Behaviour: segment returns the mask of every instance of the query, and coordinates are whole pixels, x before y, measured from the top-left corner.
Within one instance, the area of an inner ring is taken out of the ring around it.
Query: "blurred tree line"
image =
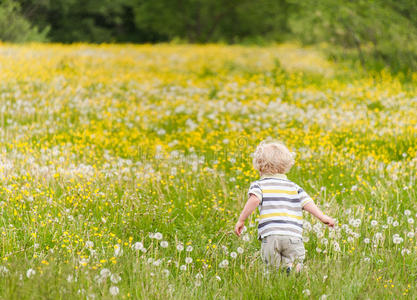
[[[256,43],[281,42],[287,40],[297,40],[305,44],[327,43],[333,47],[329,50],[335,58],[341,56],[355,58],[364,65],[379,68],[388,66],[394,71],[417,70],[417,0],[227,0],[0,0],[0,40],[16,42],[34,41],[73,42],[118,42],[149,43],[177,40],[194,43],[218,42],[231,43]]]

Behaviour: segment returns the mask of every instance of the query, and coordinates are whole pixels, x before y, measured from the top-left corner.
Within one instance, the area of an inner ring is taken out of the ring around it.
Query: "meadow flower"
[[[167,248],[169,244],[167,241],[162,241],[161,240],[160,245],[162,248]]]
[[[86,241],[85,244],[86,247],[89,248],[93,248],[94,247],[94,243],[91,241]]]
[[[333,247],[334,251],[339,252],[341,250],[340,247],[339,243],[335,241],[333,243]]]
[[[162,272],[166,277],[168,277],[170,273],[168,269],[163,269]]]
[[[402,256],[410,254],[412,252],[408,249],[404,248],[401,250],[401,254]]]
[[[69,274],[67,277],[67,282],[72,283],[73,281],[73,275]]]
[[[181,271],[185,271],[187,268],[187,266],[185,265],[181,265],[180,268]]]
[[[245,234],[242,236],[242,240],[246,242],[249,242],[250,241],[250,237],[249,234]]]
[[[114,255],[117,257],[122,255],[123,254],[123,250],[121,248],[119,244],[116,244],[114,247]]]
[[[395,244],[399,244],[403,242],[403,238],[401,238],[398,234],[394,234],[393,237],[393,243]]]
[[[188,264],[192,263],[193,259],[190,257],[186,257],[185,259],[185,263]]]
[[[309,289],[305,289],[301,292],[306,296],[310,296],[311,294],[310,290]]]
[[[33,269],[31,268],[27,270],[26,274],[27,278],[32,278],[36,273],[37,272]]]
[[[80,265],[84,267],[85,266],[88,264],[89,260],[86,258],[81,258],[79,262],[80,262]]]
[[[160,259],[156,259],[158,260],[154,260],[153,263],[154,266],[160,266],[162,262],[162,260]]]
[[[235,252],[231,252],[230,255],[234,260],[237,256],[237,253]]]
[[[136,250],[141,250],[143,247],[143,243],[139,242],[135,242],[132,246],[133,249]]]
[[[184,248],[183,244],[179,243],[176,247],[177,250],[181,252],[182,250],[183,252]]]
[[[307,232],[308,232],[312,230],[312,227],[311,223],[305,220],[303,220],[303,229]]]
[[[408,238],[414,238],[415,234],[414,232],[408,232],[407,235]]]
[[[235,250],[238,252],[236,253],[243,254],[244,250],[242,247],[239,247]]]
[[[163,237],[162,233],[156,232],[153,236],[154,239],[161,240]]]
[[[387,224],[392,224],[394,220],[394,218],[390,216],[388,217],[387,218]]]
[[[111,274],[111,273],[109,269],[105,268],[103,268],[100,272],[100,276],[104,278],[106,278],[112,275]]]
[[[226,259],[222,261],[221,261],[219,265],[220,268],[225,268],[229,265],[229,261]]]
[[[188,247],[187,245],[186,251],[188,252],[192,252],[193,250],[193,248],[190,244]]]
[[[368,238],[366,238],[363,240],[365,244],[369,244],[370,243],[370,239]]]
[[[407,209],[407,210],[404,211],[404,215],[406,216],[410,216],[411,215],[411,211]]]
[[[217,275],[215,275],[215,278],[219,281],[221,281],[221,277]]]
[[[1,275],[5,275],[9,273],[9,271],[7,267],[0,265],[0,273]]]
[[[371,226],[374,227],[379,223],[375,220],[372,220],[371,222]]]
[[[394,221],[392,224],[393,227],[397,227],[399,224],[399,222],[398,221]]]
[[[414,224],[414,219],[412,218],[408,218],[408,220],[407,220],[409,224]]]
[[[120,276],[116,274],[113,274],[110,276],[110,280],[111,282],[116,284],[121,281],[121,276]]]
[[[109,290],[109,293],[113,296],[115,296],[119,294],[119,288],[116,286],[111,286]]]

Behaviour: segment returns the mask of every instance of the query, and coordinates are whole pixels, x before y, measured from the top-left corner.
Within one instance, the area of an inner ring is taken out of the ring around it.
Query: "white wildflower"
[[[188,264],[192,263],[193,259],[190,257],[186,257],[185,259],[185,263]]]
[[[220,268],[225,268],[229,265],[229,261],[226,259],[222,261],[221,261],[219,265]]]
[[[122,255],[123,253],[123,251],[119,244],[116,244],[114,247],[114,255],[117,257]]]
[[[106,268],[103,268],[100,272],[100,276],[105,278],[110,276],[111,274],[110,270]]]
[[[134,250],[141,250],[143,247],[143,243],[139,242],[137,242],[133,244],[132,247]]]
[[[93,248],[94,247],[94,243],[91,241],[86,241],[85,244],[86,247],[89,248]]]
[[[116,274],[112,274],[110,277],[111,282],[115,283],[116,284],[121,281],[121,276],[120,276]]]
[[[110,294],[113,296],[115,296],[119,294],[119,288],[116,286],[111,286],[109,290]]]
[[[250,237],[249,234],[245,234],[242,236],[242,240],[246,242],[249,242],[250,241]]]
[[[31,268],[27,270],[26,274],[27,278],[29,278],[33,277],[36,273],[37,272],[33,269]]]
[[[179,243],[176,247],[177,250],[179,251],[183,251],[184,249],[184,248],[183,244]]]
[[[3,275],[10,273],[9,272],[8,268],[4,266],[0,266],[0,274]]]

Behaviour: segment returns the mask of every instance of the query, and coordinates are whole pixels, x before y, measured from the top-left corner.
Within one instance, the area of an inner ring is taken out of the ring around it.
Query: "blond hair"
[[[294,164],[295,160],[294,161],[295,154],[289,151],[289,150],[283,143],[276,141],[269,141],[265,140],[260,143],[257,147],[254,153],[253,161],[253,165],[255,169],[259,171],[261,175],[270,174],[278,174],[276,173],[284,174],[288,172]]]

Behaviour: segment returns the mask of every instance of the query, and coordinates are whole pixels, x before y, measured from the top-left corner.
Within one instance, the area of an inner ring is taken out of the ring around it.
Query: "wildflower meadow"
[[[179,45],[172,44],[142,45],[31,44],[23,45],[0,44],[0,255],[0,299],[415,299],[417,275],[416,209],[417,131],[417,73],[407,80],[384,71],[365,72],[351,65],[331,62],[316,49],[287,44],[269,46]],[[298,274],[267,270],[260,258],[260,243],[257,239],[257,214],[252,214],[240,239],[232,231],[247,198],[249,183],[259,178],[252,166],[252,153],[259,142],[269,137],[282,141],[296,154],[296,164],[287,176],[306,190],[322,210],[337,220],[335,229],[327,228],[309,215],[304,215],[305,268]]]

